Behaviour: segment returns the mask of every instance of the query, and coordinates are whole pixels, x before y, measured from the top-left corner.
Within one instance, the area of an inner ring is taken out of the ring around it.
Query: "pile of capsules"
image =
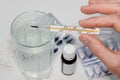
[[[62,50],[62,46],[60,45],[68,44],[72,44],[76,41],[75,37],[70,34],[61,35],[60,33],[58,34],[57,34],[54,40],[55,46],[54,51],[53,49],[53,53],[57,53],[57,52]]]
[[[80,61],[82,64],[84,68],[86,74],[89,80],[93,79],[94,78],[100,77],[108,75],[111,75],[111,73],[103,63],[94,55],[93,54],[89,49],[88,47],[84,45],[84,46],[81,47],[76,50],[76,52],[80,60]],[[69,44],[67,43],[72,44],[74,44],[75,40],[75,39],[76,38],[71,35],[68,34],[61,37],[60,35],[58,35],[56,36],[54,40],[55,42],[56,48],[55,46],[54,53],[57,53],[60,49],[60,47],[58,46],[65,44]],[[106,45],[105,46],[114,51],[118,50],[118,46],[116,42],[113,38],[110,38],[105,40],[102,42]]]

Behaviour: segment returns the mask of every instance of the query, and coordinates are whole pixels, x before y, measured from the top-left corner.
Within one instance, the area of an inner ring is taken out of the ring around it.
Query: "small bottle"
[[[75,53],[75,48],[72,44],[68,44],[64,46],[64,50],[62,56],[61,54],[62,66],[62,73],[66,75],[72,75],[75,71],[76,67],[76,63],[77,57]]]

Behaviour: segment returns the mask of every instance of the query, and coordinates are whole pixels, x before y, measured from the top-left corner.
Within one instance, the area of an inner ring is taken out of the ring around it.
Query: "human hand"
[[[83,6],[81,7],[81,11],[86,14],[93,14],[97,13],[106,14],[106,15],[94,17],[92,17],[88,19],[82,20],[79,22],[81,26],[89,28],[101,27],[102,28],[110,27],[114,29],[115,30],[120,33],[120,0],[89,0],[89,4],[87,6]],[[80,34],[80,39],[84,44],[88,46],[93,53],[104,63],[111,72],[119,76],[120,76],[120,50],[119,50],[115,52],[109,49],[94,35],[92,35],[82,34],[81,36]]]

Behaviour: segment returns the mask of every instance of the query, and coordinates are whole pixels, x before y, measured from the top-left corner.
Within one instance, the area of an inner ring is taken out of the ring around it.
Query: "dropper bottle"
[[[75,53],[75,47],[71,44],[67,44],[64,46],[64,50],[62,55],[61,56],[62,66],[62,70],[61,68],[62,73],[66,75],[70,75],[74,74],[76,67],[76,63],[77,57]]]

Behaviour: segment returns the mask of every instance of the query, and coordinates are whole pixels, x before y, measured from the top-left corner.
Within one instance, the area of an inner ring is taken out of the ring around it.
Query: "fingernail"
[[[89,3],[96,3],[98,1],[96,0],[90,0]]]
[[[89,6],[88,5],[84,5],[81,7],[85,8]]]
[[[85,18],[84,20],[80,20],[79,23],[85,22],[86,20]]]
[[[86,20],[80,20],[79,23],[80,26],[84,26],[86,24]]]
[[[86,45],[88,44],[88,39],[84,38],[83,40],[82,38],[82,42]]]
[[[85,6],[81,6],[81,10],[83,11],[87,9],[89,9],[89,5],[83,5]]]

